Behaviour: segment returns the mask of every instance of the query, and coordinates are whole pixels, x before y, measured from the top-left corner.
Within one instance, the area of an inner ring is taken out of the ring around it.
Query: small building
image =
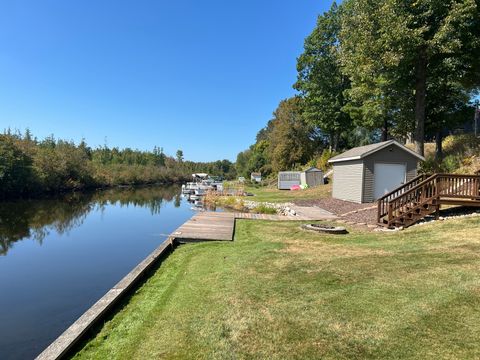
[[[258,183],[262,181],[262,177],[260,172],[252,172],[251,175],[251,180],[252,182],[256,182]]]
[[[426,159],[393,139],[383,142],[354,148],[332,158],[328,161],[333,165],[333,182],[332,197],[359,203],[367,203],[372,202],[398,187],[414,178],[417,174],[418,162]]]
[[[278,177],[278,189],[283,190],[289,190],[292,186],[299,185],[297,186],[307,185],[310,187],[315,187],[324,184],[323,175],[323,171],[314,167],[308,169],[303,171],[285,171],[279,172]]]

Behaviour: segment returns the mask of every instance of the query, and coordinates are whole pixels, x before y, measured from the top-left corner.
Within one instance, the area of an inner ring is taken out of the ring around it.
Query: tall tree
[[[274,126],[269,138],[269,153],[271,158],[272,170],[278,171],[291,169],[295,164],[305,164],[312,156],[315,149],[315,133],[311,125],[307,124],[302,114],[302,99],[298,97],[294,97],[281,101],[277,109],[275,110],[273,122]]]
[[[345,90],[349,88],[350,84],[348,77],[342,73],[339,57],[340,47],[339,35],[341,23],[341,8],[334,2],[330,10],[317,18],[317,24],[314,30],[306,39],[304,45],[304,51],[297,60],[298,79],[293,88],[300,91],[305,101],[303,114],[307,122],[318,128],[324,133],[328,135],[331,150],[337,150],[339,139],[342,133],[352,129],[352,122],[349,114],[344,111],[346,100],[344,96]]]
[[[480,20],[476,0],[348,0],[345,4],[346,12],[342,22],[342,59],[346,71],[352,80],[352,89],[349,94],[353,100],[352,111],[360,110],[365,120],[370,116],[377,119],[382,117],[385,122],[392,120],[402,129],[413,129],[415,146],[417,152],[423,155],[424,149],[425,128],[429,98],[435,94],[435,82],[434,75],[437,67],[448,68],[450,81],[460,84],[467,91],[477,88],[480,82]],[[409,108],[414,110],[414,121],[408,124]]]

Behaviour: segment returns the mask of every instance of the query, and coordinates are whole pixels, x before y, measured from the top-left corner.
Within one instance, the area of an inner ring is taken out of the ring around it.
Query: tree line
[[[442,159],[442,138],[452,130],[473,118],[474,110],[471,100],[478,92],[480,84],[480,25],[479,2],[475,0],[344,0],[340,6],[334,2],[329,11],[319,16],[315,28],[305,40],[303,53],[297,59],[298,78],[293,86],[299,95],[281,102],[267,126],[258,133],[256,143],[237,157],[237,171],[242,174],[260,170],[265,173],[293,168],[300,164],[324,160],[321,154],[325,149],[329,153],[354,146],[392,138],[405,142],[412,142],[416,151],[424,155],[424,141],[436,140],[436,159]],[[289,121],[298,131],[284,128]]]
[[[37,196],[45,194],[53,194],[65,191],[122,185],[164,184],[177,183],[190,180],[192,172],[206,172],[213,175],[231,178],[235,177],[235,168],[233,163],[227,160],[212,162],[198,163],[184,160],[177,151],[177,158],[166,155],[161,147],[156,147],[151,151],[144,151],[127,148],[121,149],[115,147],[111,148],[106,145],[95,148],[89,147],[83,139],[79,144],[59,139],[55,139],[53,135],[41,140],[34,138],[28,129],[23,135],[6,129],[0,136],[0,199]]]

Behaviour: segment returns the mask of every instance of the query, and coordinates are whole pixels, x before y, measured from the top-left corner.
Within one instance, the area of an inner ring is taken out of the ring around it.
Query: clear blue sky
[[[166,153],[173,155],[178,148],[182,149],[187,160],[206,161],[226,158],[234,161],[237,153],[251,144],[257,131],[265,125],[280,100],[294,94],[292,86],[296,78],[296,58],[302,51],[304,39],[314,27],[317,15],[330,7],[331,1],[311,0],[199,0],[181,1],[144,0],[133,1],[93,0],[73,1],[57,0],[3,1],[0,7],[0,131],[7,127],[23,130],[28,127],[39,139],[53,133],[57,137],[77,141],[83,138],[92,146],[103,145],[107,138],[107,145],[151,150],[156,145],[164,148]]]

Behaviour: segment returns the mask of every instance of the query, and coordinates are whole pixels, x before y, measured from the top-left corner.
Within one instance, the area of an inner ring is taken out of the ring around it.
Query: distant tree
[[[179,163],[183,162],[183,151],[179,149],[178,151],[177,149],[176,155],[176,159]]]
[[[252,156],[252,152],[250,148],[246,150],[241,152],[237,155],[236,164],[235,162],[236,173],[240,176],[248,177],[247,176],[250,157]]]
[[[28,191],[33,178],[32,169],[32,159],[25,154],[15,143],[12,137],[7,135],[0,135],[0,198],[4,198],[13,193],[23,195]]]

